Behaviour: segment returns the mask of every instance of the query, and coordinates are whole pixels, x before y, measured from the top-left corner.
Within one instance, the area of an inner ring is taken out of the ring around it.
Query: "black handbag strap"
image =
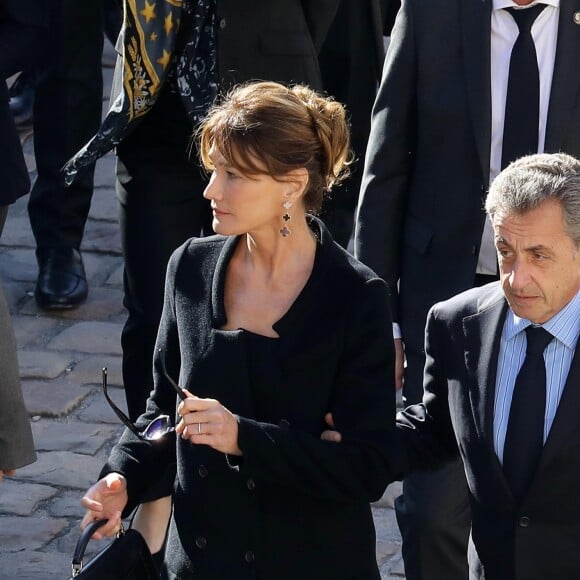
[[[102,526],[108,522],[108,519],[100,519],[92,522],[84,529],[76,544],[72,561],[72,574],[73,578],[79,574],[82,569],[84,554],[88,544],[93,534]],[[116,537],[118,537],[124,533],[122,526]]]

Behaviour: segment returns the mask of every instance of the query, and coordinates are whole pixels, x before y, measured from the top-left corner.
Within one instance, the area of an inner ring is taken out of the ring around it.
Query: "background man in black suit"
[[[356,255],[387,281],[392,297],[393,318],[399,323],[402,340],[397,340],[399,384],[403,374],[403,340],[407,362],[404,378],[404,395],[409,403],[418,402],[422,396],[423,330],[430,305],[497,276],[495,257],[482,205],[487,188],[502,166],[502,146],[510,54],[518,36],[518,27],[504,7],[529,5],[531,0],[405,0],[397,17],[375,106],[358,211],[355,245]],[[416,474],[404,481],[404,501],[397,502],[407,577],[411,580],[430,578],[451,580],[467,578],[466,551],[469,517],[465,480],[458,461],[435,474]],[[547,5],[536,19],[531,31],[539,65],[539,104],[537,146],[521,153],[562,150],[580,156],[580,71],[576,62],[580,49],[580,0],[546,0]]]
[[[46,4],[49,8],[49,43],[42,57],[37,56],[34,108],[34,146],[37,169],[37,178],[33,186],[28,205],[29,219],[37,246],[36,253],[39,271],[35,292],[35,298],[39,308],[51,310],[75,308],[86,299],[88,289],[83,261],[79,251],[92,199],[94,165],[85,169],[77,181],[67,189],[61,170],[64,164],[97,130],[101,120],[102,98],[101,54],[103,45],[102,22],[102,0],[51,0]]]
[[[577,523],[580,506],[577,490],[580,473],[580,435],[577,412],[580,401],[580,356],[577,343],[580,332],[580,161],[565,154],[540,154],[522,158],[503,171],[493,183],[485,207],[492,221],[501,281],[470,290],[432,308],[427,323],[424,403],[410,407],[398,417],[401,438],[406,450],[403,470],[459,453],[463,462],[468,481],[472,510],[472,530],[469,554],[470,578],[487,580],[538,579],[570,579],[580,577],[580,528]],[[534,354],[529,352],[533,334],[546,334],[531,382],[520,382]],[[538,448],[534,450],[533,414],[535,389],[541,387]],[[526,422],[518,434],[516,425],[519,418]],[[527,465],[523,464],[528,451],[533,451]]]

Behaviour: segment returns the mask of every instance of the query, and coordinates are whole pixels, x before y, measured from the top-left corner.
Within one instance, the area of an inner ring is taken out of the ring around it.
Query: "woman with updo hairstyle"
[[[380,580],[375,553],[375,532],[369,503],[379,499],[393,476],[385,457],[394,431],[394,353],[386,284],[333,241],[323,223],[315,215],[326,192],[345,175],[350,158],[348,125],[342,105],[303,86],[286,87],[272,82],[260,82],[237,87],[210,111],[198,134],[200,158],[212,177],[203,195],[212,203],[214,237],[190,240],[174,252],[167,270],[165,298],[154,363],[155,387],[136,426],[140,431],[162,414],[175,418],[176,430],[151,443],[127,430],[112,451],[100,479],[81,500],[87,509],[82,525],[100,517],[110,519],[97,536],[116,533],[121,520],[172,462],[177,464],[172,512],[161,578],[187,580]],[[341,440],[328,440],[329,425],[341,433]],[[178,397],[171,382],[180,384],[185,398]]]
[[[324,194],[347,175],[347,168],[350,162],[349,131],[344,108],[340,103],[320,96],[309,88],[299,85],[288,88],[272,81],[238,87],[221,105],[215,107],[200,129],[200,154],[205,168],[213,170],[210,149],[215,146],[230,162],[235,161],[241,170],[248,174],[267,173],[272,176],[283,176],[292,170],[306,168],[309,180],[304,196],[305,210],[316,212],[321,208]]]

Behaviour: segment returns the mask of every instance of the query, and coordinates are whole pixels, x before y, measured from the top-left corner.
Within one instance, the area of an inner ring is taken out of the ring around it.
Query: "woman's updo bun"
[[[304,197],[305,208],[309,211],[319,211],[324,194],[346,176],[351,159],[349,129],[344,106],[330,98],[323,97],[307,87],[300,85],[289,87],[273,82],[256,82],[235,87],[221,102],[213,107],[200,127],[199,138],[199,148],[202,161],[206,169],[214,169],[208,154],[214,146],[229,163],[248,175],[266,173],[275,178],[281,178],[294,169],[306,168],[310,177]]]

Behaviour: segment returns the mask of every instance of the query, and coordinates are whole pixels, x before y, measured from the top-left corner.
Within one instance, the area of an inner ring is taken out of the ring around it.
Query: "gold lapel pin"
[[[575,24],[580,25],[580,12],[575,12],[573,16],[573,20]]]

